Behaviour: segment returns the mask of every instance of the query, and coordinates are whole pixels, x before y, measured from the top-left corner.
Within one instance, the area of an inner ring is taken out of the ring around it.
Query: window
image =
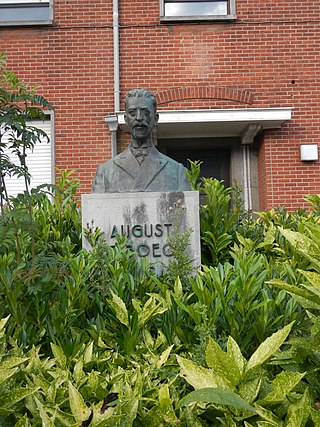
[[[53,20],[53,0],[0,0],[0,25],[4,26],[17,25],[45,25],[52,24]]]
[[[164,0],[160,0],[160,9],[161,21],[181,21],[204,20],[219,20],[234,19],[236,18],[235,9],[235,0]]]
[[[33,151],[29,150],[27,153],[27,157],[26,161],[31,177],[31,182],[30,187],[34,188],[42,184],[49,184],[54,183],[54,161],[52,135],[53,135],[52,128],[52,122],[53,118],[49,116],[45,121],[33,121],[32,125],[45,131],[51,141],[48,144],[45,140],[44,142],[35,144]],[[5,180],[7,189],[10,196],[15,196],[25,190],[24,178],[12,177],[6,177]],[[19,160],[11,154],[9,150],[5,150],[5,154],[7,154],[14,163],[19,164]],[[6,142],[6,136],[3,137],[3,142]]]

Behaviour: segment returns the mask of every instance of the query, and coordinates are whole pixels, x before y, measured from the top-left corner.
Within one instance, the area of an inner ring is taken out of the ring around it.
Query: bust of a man
[[[184,191],[191,190],[183,165],[164,155],[158,151],[152,142],[152,129],[157,124],[159,117],[157,110],[157,104],[155,96],[150,92],[145,89],[133,89],[127,93],[125,100],[125,120],[131,135],[131,141],[127,149],[121,153],[98,167],[94,180],[92,188],[92,192],[96,193],[117,192],[132,192],[151,191],[155,192],[159,191],[163,192]]]

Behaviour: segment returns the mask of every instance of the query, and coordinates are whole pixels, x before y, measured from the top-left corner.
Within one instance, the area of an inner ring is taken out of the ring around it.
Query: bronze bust
[[[159,117],[157,110],[157,104],[155,96],[150,92],[145,89],[133,89],[127,93],[125,100],[125,120],[128,128],[131,134],[131,141],[127,149],[121,153],[98,167],[94,180],[92,188],[92,192],[96,193],[117,192],[143,192],[148,191],[159,192],[174,192],[191,190],[184,167],[183,165],[164,155],[158,151],[152,142],[152,129],[157,124]]]

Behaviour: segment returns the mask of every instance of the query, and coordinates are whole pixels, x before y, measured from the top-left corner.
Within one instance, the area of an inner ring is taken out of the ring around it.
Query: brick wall
[[[38,92],[46,97],[55,108],[55,128],[56,166],[62,169],[75,170],[75,176],[79,178],[81,183],[81,192],[89,191],[93,175],[97,164],[110,157],[110,135],[103,117],[113,109],[112,4],[104,0],[87,1],[55,0],[55,25],[51,27],[14,28],[0,29],[1,49],[6,52],[8,59],[8,67],[14,71],[29,84],[39,84]]]
[[[295,0],[265,0],[261,3],[254,0],[237,0],[237,21],[227,23],[159,24],[159,0],[120,0],[121,92],[122,108],[125,92],[134,87],[145,87],[160,94],[172,89],[173,96],[161,103],[160,109],[249,108],[294,107],[292,120],[279,130],[266,131],[259,138],[259,182],[261,210],[285,204],[290,210],[303,206],[305,194],[320,193],[320,176],[319,163],[302,163],[299,158],[299,145],[305,143],[318,143],[320,122],[319,103],[319,86],[320,3],[313,0],[303,2]],[[103,0],[55,0],[55,24],[52,28],[8,29],[0,31],[1,48],[7,52],[10,67],[28,82],[40,84],[40,91],[55,107],[55,138],[57,167],[75,169],[82,184],[81,192],[88,191],[97,164],[110,157],[110,136],[103,117],[113,111],[112,14],[112,2]],[[195,88],[200,87],[227,87],[235,92],[252,94],[252,99],[208,95],[194,98]],[[120,135],[120,147],[127,145],[128,137]],[[178,90],[179,86],[187,88],[182,97]]]
[[[181,24],[159,25],[157,0],[134,2],[123,0],[121,9],[122,83],[123,94],[132,87],[145,86],[156,92],[179,86],[227,86],[237,90],[246,90],[254,93],[254,100],[252,104],[222,100],[179,100],[160,106],[165,109],[206,108],[245,108],[294,107],[292,120],[280,130],[265,131],[259,147],[259,181],[261,209],[267,209],[273,206],[286,205],[290,210],[303,206],[305,194],[320,193],[320,176],[319,163],[302,163],[299,158],[299,145],[305,143],[318,143],[320,119],[319,106],[319,82],[320,2],[281,1],[275,2],[271,0],[262,2],[237,0],[237,21],[233,23]],[[138,14],[145,9],[150,10],[148,14]]]

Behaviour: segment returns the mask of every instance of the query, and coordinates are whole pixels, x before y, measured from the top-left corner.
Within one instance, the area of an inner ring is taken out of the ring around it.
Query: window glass
[[[16,1],[8,0],[0,0],[0,25],[26,24],[30,23],[34,24],[39,23],[48,24],[52,22],[52,1],[46,0],[38,0],[30,1],[20,0]]]
[[[42,184],[48,184],[53,183],[53,145],[51,141],[51,121],[49,119],[44,121],[33,121],[32,125],[45,131],[50,139],[50,142],[44,141],[35,145],[33,150],[27,150],[26,164],[31,175],[31,181],[30,188],[34,188]],[[23,177],[19,178],[15,176],[10,177],[6,176],[5,179],[7,189],[10,196],[16,196],[25,190],[25,185]],[[20,164],[17,156],[11,153],[11,150],[5,148],[3,151],[5,155],[8,155],[12,162],[18,165]],[[2,143],[8,143],[8,137],[5,133],[2,139]]]
[[[47,4],[51,3],[50,2],[50,0],[0,0],[0,5],[17,5],[26,4],[26,3],[30,5],[30,4],[32,5],[36,3]]]
[[[215,1],[209,2],[196,1],[192,2],[165,2],[165,16],[187,16],[210,15],[228,15],[228,8],[227,1]]]
[[[44,5],[48,7],[40,7],[35,5],[31,7],[26,6],[4,7],[0,7],[0,22],[7,22],[30,21],[44,21],[49,20],[49,10],[48,3]]]

